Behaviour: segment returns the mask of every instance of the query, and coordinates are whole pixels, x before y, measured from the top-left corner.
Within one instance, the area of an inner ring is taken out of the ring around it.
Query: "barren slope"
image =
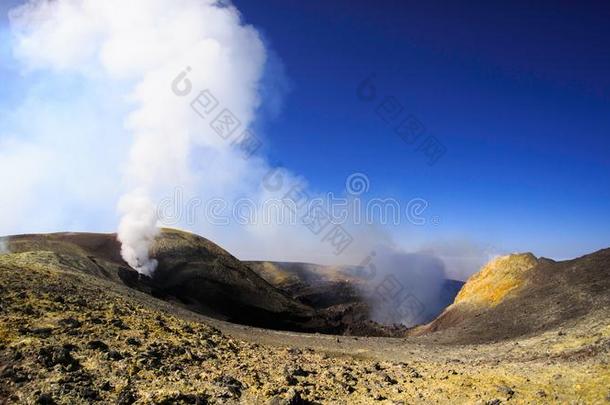
[[[572,260],[557,262],[545,258],[537,259],[530,253],[506,256],[495,259],[468,280],[452,304],[434,321],[411,332],[416,335],[433,333],[437,341],[459,343],[474,343],[494,341],[539,333],[554,328],[559,328],[571,321],[599,311],[610,312],[610,248]]]
[[[159,265],[153,279],[140,276],[123,261],[120,255],[120,246],[114,234],[63,233],[46,235],[25,235],[10,237],[11,252],[23,254],[12,255],[12,260],[25,265],[30,262],[42,264],[48,261],[63,267],[71,268],[127,285],[168,300],[178,302],[202,313],[241,323],[264,326],[277,325],[296,329],[299,323],[309,321],[314,315],[314,310],[297,302],[276,289],[223,249],[202,237],[177,230],[164,229],[153,245],[151,255],[159,260]]]
[[[294,404],[301,403],[444,403],[569,403],[604,404],[610,399],[610,310],[608,304],[608,250],[559,264],[541,259],[534,267],[518,266],[518,282],[503,284],[502,293],[490,290],[489,278],[500,274],[491,270],[463,289],[456,307],[472,301],[481,315],[468,313],[455,323],[445,323],[434,333],[402,339],[334,336],[275,331],[244,326],[210,318],[150,295],[155,284],[137,284],[141,291],[127,287],[121,279],[122,264],[114,253],[112,236],[102,242],[96,236],[66,235],[14,238],[10,247],[21,252],[0,256],[0,401],[17,404],[34,403],[86,404],[90,403],[149,404],[200,403]],[[503,335],[517,324],[508,323],[511,309],[527,326],[517,334]],[[485,335],[492,324],[499,330],[494,339],[475,339],[476,332]],[[165,262],[169,265],[180,261],[178,256]],[[483,317],[487,324],[480,327],[476,319]],[[172,245],[157,246],[156,254]],[[94,260],[88,257],[93,250],[98,253]],[[535,319],[543,323],[532,329]],[[481,341],[477,344],[454,344]]]

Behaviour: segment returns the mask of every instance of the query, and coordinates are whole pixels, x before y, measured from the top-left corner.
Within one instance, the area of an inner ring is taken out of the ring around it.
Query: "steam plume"
[[[119,209],[123,216],[118,231],[119,239],[122,243],[121,253],[124,259],[134,268],[141,273],[150,276],[154,271],[158,263],[155,259],[149,259],[149,253],[150,247],[159,231],[157,225],[156,208],[150,201],[148,197],[136,191],[124,196],[119,203]]]
[[[137,0],[126,2],[115,0],[98,1],[78,0],[32,0],[12,12],[11,21],[16,40],[15,54],[29,70],[48,70],[81,74],[97,86],[107,85],[123,92],[129,111],[125,127],[134,140],[123,176],[124,195],[118,208],[122,216],[119,228],[119,238],[123,245],[122,254],[126,261],[140,272],[150,274],[155,268],[156,262],[149,258],[148,251],[157,232],[153,206],[158,196],[177,185],[192,186],[199,174],[190,161],[195,147],[227,158],[229,145],[198,117],[189,106],[189,101],[196,97],[198,91],[207,89],[240,120],[244,129],[250,125],[258,104],[257,87],[265,60],[265,50],[255,29],[241,24],[238,11],[232,6],[212,0]],[[176,75],[188,66],[187,92],[178,97],[169,90]]]
[[[444,263],[439,257],[423,252],[410,253],[403,250],[390,243],[376,245],[369,256],[353,269],[354,273],[365,281],[360,292],[362,297],[369,305],[371,319],[384,324],[402,324],[410,326],[426,322],[436,316],[447,303],[443,291],[447,275]]]

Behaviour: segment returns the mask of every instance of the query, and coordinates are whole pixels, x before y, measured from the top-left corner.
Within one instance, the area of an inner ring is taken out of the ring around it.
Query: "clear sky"
[[[513,250],[529,250],[552,257],[571,257],[610,245],[610,4],[605,2],[441,1],[355,1],[235,0],[246,22],[260,30],[282,63],[291,89],[284,98],[282,111],[275,120],[266,124],[270,157],[308,178],[321,189],[335,192],[343,187],[346,176],[355,171],[366,173],[371,183],[371,194],[408,199],[418,195],[427,199],[441,223],[428,237],[463,237]],[[405,143],[374,111],[387,95],[393,97],[448,149],[435,165],[429,166],[424,155]],[[367,104],[356,96],[359,83],[373,72],[379,100]]]

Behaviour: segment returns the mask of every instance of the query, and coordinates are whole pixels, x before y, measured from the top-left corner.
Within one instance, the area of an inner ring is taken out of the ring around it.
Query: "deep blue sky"
[[[531,250],[538,254],[563,258],[610,246],[610,12],[610,3],[590,2],[461,1],[457,2],[361,1],[234,0],[246,22],[259,29],[282,62],[290,84],[280,115],[265,126],[270,158],[307,177],[321,191],[341,192],[346,176],[355,171],[367,173],[371,182],[370,197],[426,198],[442,222],[430,237],[461,237],[511,250]],[[425,156],[404,143],[375,113],[376,103],[364,103],[355,96],[359,83],[373,71],[379,98],[393,96],[448,148],[445,156],[434,166],[427,165]]]

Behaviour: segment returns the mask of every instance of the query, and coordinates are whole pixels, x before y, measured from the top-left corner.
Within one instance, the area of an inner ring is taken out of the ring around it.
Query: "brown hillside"
[[[496,341],[540,332],[561,326],[595,311],[607,312],[610,307],[610,248],[572,260],[557,262],[545,258],[537,259],[529,253],[500,257],[491,262],[470,278],[449,307],[433,321],[412,331],[412,335],[421,336],[435,332],[434,336],[439,342],[470,343]]]

